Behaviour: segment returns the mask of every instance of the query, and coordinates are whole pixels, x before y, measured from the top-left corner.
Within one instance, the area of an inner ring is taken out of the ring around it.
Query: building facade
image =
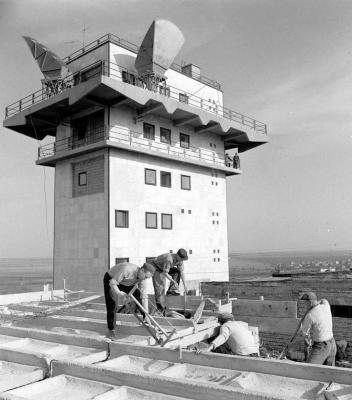
[[[4,126],[40,140],[49,134],[55,138],[52,144],[39,147],[37,165],[55,167],[54,266],[54,289],[62,288],[64,278],[69,289],[101,290],[101,281],[105,272],[118,261],[125,260],[141,265],[151,257],[183,247],[190,253],[185,268],[186,279],[223,281],[228,279],[228,251],[226,197],[226,177],[242,173],[240,169],[226,163],[224,153],[234,151],[242,152],[267,142],[266,125],[260,122],[224,107],[222,91],[219,84],[201,75],[199,68],[191,64],[183,66],[173,65],[166,73],[166,79],[151,91],[139,80],[134,64],[138,47],[109,33],[64,60],[71,72],[60,84],[60,89],[53,92],[45,88],[7,107]]]

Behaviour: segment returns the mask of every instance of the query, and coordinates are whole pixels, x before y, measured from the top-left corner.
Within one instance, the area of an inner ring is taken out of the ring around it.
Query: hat
[[[317,297],[315,293],[313,292],[307,292],[303,294],[300,299],[303,300],[316,301],[317,299]]]
[[[218,322],[220,323],[224,323],[229,321],[233,321],[235,320],[233,314],[231,313],[222,313],[220,314],[219,314],[218,318]]]
[[[153,265],[149,263],[144,263],[142,267],[144,269],[147,271],[148,271],[153,274],[155,273],[156,267]]]
[[[182,248],[181,248],[177,251],[177,255],[183,260],[188,260],[188,255],[186,250]]]

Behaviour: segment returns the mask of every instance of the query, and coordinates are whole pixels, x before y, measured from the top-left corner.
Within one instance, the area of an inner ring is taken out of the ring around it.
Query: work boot
[[[107,339],[108,338],[112,340],[118,339],[118,336],[116,331],[115,329],[113,330],[109,330],[107,335]]]
[[[167,295],[177,296],[180,296],[180,292],[177,290],[171,290],[173,291],[169,291],[168,290]]]

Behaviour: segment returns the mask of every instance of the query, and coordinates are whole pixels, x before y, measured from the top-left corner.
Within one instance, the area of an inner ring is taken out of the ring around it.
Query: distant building
[[[166,71],[166,79],[152,89],[146,87],[139,79],[134,63],[138,47],[109,33],[72,54],[64,60],[71,73],[52,90],[43,84],[43,89],[7,107],[4,126],[15,131],[40,140],[49,135],[54,137],[53,143],[39,147],[37,165],[55,167],[54,264],[54,285],[56,289],[62,288],[64,278],[69,289],[101,290],[101,278],[106,270],[118,261],[127,260],[140,265],[151,257],[183,247],[190,253],[186,268],[186,278],[222,281],[228,279],[228,250],[226,194],[226,177],[242,173],[225,165],[225,151],[235,149],[242,152],[267,142],[266,125],[223,106],[223,94],[218,83],[203,76],[199,68],[191,64],[183,66],[174,65]]]

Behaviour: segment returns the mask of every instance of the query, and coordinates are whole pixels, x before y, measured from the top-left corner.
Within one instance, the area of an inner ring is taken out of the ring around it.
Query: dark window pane
[[[186,190],[191,190],[191,176],[181,175],[181,189]]]
[[[161,225],[162,229],[172,229],[172,214],[161,214]]]
[[[190,139],[189,135],[188,135],[181,133],[180,134],[180,147],[185,148],[189,148],[190,146]]]
[[[171,144],[171,130],[164,128],[160,128],[160,141],[163,143]]]
[[[154,125],[152,125],[147,123],[143,123],[143,137],[149,140],[155,140],[155,129]]]
[[[188,104],[188,96],[186,94],[180,93],[179,94],[179,101],[184,103]]]
[[[124,228],[128,228],[129,226],[129,213],[128,211],[120,210],[115,210],[115,227]]]
[[[156,170],[150,169],[145,169],[145,184],[154,185],[156,185]]]
[[[171,187],[171,173],[162,171],[160,173],[160,185],[164,187]]]
[[[157,213],[146,212],[146,228],[152,229],[156,229],[157,227]]]
[[[119,258],[115,258],[115,264],[116,264],[124,262],[129,262],[129,258],[127,257],[123,257]]]

